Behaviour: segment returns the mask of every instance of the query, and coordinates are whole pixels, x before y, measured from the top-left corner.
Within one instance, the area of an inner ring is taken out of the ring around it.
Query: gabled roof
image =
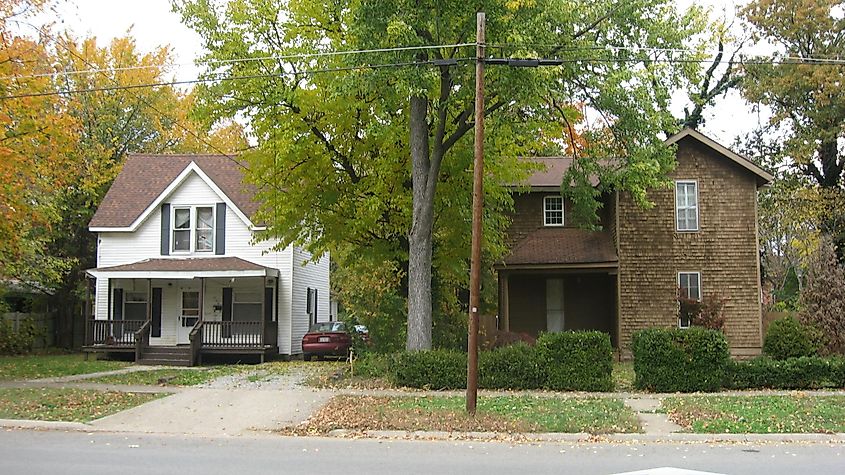
[[[665,140],[666,145],[675,144],[686,138],[694,139],[742,167],[757,176],[758,187],[772,182],[774,176],[748,158],[734,152],[694,129],[686,128]]]
[[[747,170],[756,176],[758,187],[769,183],[775,178],[771,174],[747,158],[734,152],[694,129],[686,128],[665,140],[665,145],[673,145],[686,138],[695,140],[711,149],[720,155]],[[526,184],[536,190],[554,190],[560,187],[564,173],[572,166],[573,161],[572,157],[533,157],[528,160],[542,164],[541,168],[530,175]],[[591,177],[590,181],[594,186],[598,184],[598,177]]]
[[[89,227],[92,231],[105,230],[133,231],[163,199],[183,180],[192,173],[196,173],[212,187],[250,225],[249,220],[258,208],[258,203],[254,200],[255,188],[243,183],[243,165],[235,159],[221,155],[173,154],[131,154],[127,158],[121,170],[90,222]]]
[[[609,233],[602,231],[592,231],[575,228],[551,227],[537,229],[530,233],[519,242],[499,267],[524,267],[542,265],[567,266],[600,265],[608,267],[616,267],[618,259],[614,243]]]

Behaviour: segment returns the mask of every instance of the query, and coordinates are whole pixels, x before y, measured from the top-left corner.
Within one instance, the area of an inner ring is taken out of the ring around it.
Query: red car
[[[352,339],[347,329],[346,325],[342,322],[321,322],[312,325],[309,330],[302,338],[302,342],[303,360],[310,361],[313,355],[321,359],[326,356],[342,357],[347,358],[352,344]]]

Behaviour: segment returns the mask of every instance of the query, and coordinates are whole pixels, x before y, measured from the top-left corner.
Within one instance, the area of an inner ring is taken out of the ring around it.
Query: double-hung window
[[[173,252],[212,252],[214,248],[214,208],[210,206],[177,206],[173,208],[172,231]]]
[[[564,226],[564,215],[563,198],[560,196],[544,196],[544,226]]]
[[[676,229],[679,231],[699,231],[698,193],[696,181],[677,181],[675,188],[676,218]]]
[[[678,272],[678,285],[680,297],[692,300],[701,301],[701,278],[699,272]],[[687,319],[683,319],[679,321],[679,326],[682,328],[688,328],[691,322]]]

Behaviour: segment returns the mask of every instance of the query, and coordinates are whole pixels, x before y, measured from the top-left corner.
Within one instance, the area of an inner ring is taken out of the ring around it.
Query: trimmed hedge
[[[479,352],[479,387],[489,389],[529,389],[546,388],[555,390],[612,391],[612,350],[609,336],[601,331],[579,332],[545,333],[539,338],[536,347],[520,344]],[[392,381],[399,386],[435,389],[458,389],[466,387],[466,353],[443,350],[432,351],[406,352],[397,354],[391,363],[389,372]]]
[[[599,331],[568,331],[557,333],[542,333],[538,339],[536,346],[545,362],[548,372],[545,387],[554,390],[609,391],[613,389],[612,370],[612,347],[609,335]]]
[[[535,347],[531,347],[524,343],[519,343],[503,347],[488,351],[479,352],[479,386],[488,389],[536,389],[544,386],[547,376],[547,364]]]
[[[765,336],[763,347],[763,352],[768,356],[777,360],[784,360],[790,358],[818,356],[821,345],[814,329],[802,323],[792,315],[773,321],[770,325]]]
[[[397,354],[392,366],[391,378],[395,385],[417,388],[438,389],[457,389],[466,388],[467,380],[467,353],[450,350],[431,350],[425,351],[404,352]]]
[[[727,342],[724,335],[719,331],[693,327],[688,329],[661,329],[657,328],[642,330],[634,334],[632,345],[634,360],[635,379],[634,385],[637,389],[661,392],[679,392],[716,391],[722,386],[730,360]]]
[[[746,361],[732,361],[729,366],[728,377],[724,386],[734,389],[753,389],[758,388],[789,389],[845,388],[845,358],[839,357],[822,358],[818,357],[800,357],[781,360],[776,360],[766,357],[761,357]]]

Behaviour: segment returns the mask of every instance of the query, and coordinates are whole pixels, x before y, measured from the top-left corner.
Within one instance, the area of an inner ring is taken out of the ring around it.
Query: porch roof
[[[269,268],[237,257],[210,257],[206,258],[166,258],[148,259],[128,264],[90,269],[86,272],[90,275],[97,278],[160,278],[181,279],[203,277],[273,277],[278,276],[278,269]]]
[[[511,254],[496,266],[503,269],[511,267],[519,268],[530,267],[618,267],[618,258],[612,237],[609,233],[602,231],[591,231],[574,228],[550,227],[538,229],[530,233],[515,245]]]

